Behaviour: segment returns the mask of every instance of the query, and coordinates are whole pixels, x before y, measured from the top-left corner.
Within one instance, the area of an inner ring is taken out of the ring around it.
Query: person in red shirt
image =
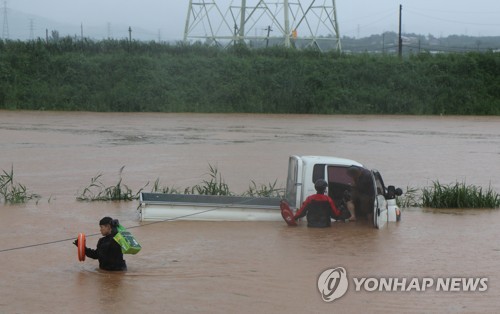
[[[331,218],[344,220],[349,219],[351,215],[348,211],[342,212],[338,209],[333,201],[329,196],[324,194],[328,184],[324,179],[320,179],[315,182],[315,188],[317,193],[308,197],[294,216],[294,220],[296,220],[307,215],[308,227],[322,228],[331,226]]]

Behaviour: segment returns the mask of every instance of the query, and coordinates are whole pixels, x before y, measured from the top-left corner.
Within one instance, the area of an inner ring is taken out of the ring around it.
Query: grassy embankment
[[[280,48],[250,50],[244,47],[236,47],[226,50],[198,45],[191,46],[119,41],[83,41],[64,38],[56,42],[30,41],[0,41],[0,109],[107,111],[212,112],[298,113],[335,114],[397,114],[500,115],[500,53],[480,53],[431,55],[427,53],[413,55],[402,60],[394,56],[365,54],[357,55],[322,54],[316,51],[298,51]]]

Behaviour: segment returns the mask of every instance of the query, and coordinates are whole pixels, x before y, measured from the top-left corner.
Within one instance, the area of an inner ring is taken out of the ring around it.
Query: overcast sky
[[[453,34],[463,34],[473,36],[500,36],[500,0],[389,0],[336,0],[337,17],[341,36],[362,37],[387,31],[397,32],[399,9],[399,5],[403,4],[403,33],[431,34],[437,37]],[[128,25],[142,28],[161,35],[163,40],[182,39],[189,4],[189,0],[7,0],[7,7],[11,10],[19,11],[62,22],[80,25],[99,26]],[[226,11],[230,3],[240,5],[241,0],[216,0],[221,11]],[[255,4],[258,0],[247,0],[247,5]],[[0,0],[0,7],[4,7],[4,0]],[[323,4],[324,0],[315,0],[319,4]],[[266,3],[274,3],[278,0],[271,0]],[[195,0],[192,2],[202,2],[202,0]],[[298,0],[288,0],[293,3]]]

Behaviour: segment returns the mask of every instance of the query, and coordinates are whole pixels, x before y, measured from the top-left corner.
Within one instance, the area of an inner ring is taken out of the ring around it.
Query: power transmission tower
[[[108,22],[107,25],[107,32],[108,40],[110,40],[112,36],[111,31],[111,23]]]
[[[8,17],[7,1],[4,1],[3,12],[3,25],[2,38],[4,39],[8,39],[9,37]]]
[[[269,1],[261,0],[232,0],[228,7],[223,8],[214,0],[190,0],[185,26],[184,41],[196,40],[227,47],[235,42],[256,44],[260,43],[264,46],[269,39],[272,43],[289,47],[301,47],[314,46],[321,50],[341,50],[340,36],[337,18],[335,0],[273,0]],[[275,37],[270,37],[263,31],[271,26],[275,31]]]
[[[30,35],[29,39],[32,40],[34,40],[34,20],[32,17],[30,20],[30,25],[29,27],[30,31]]]

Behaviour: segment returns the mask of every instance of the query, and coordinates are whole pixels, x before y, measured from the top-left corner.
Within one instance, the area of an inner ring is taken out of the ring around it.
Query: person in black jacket
[[[100,269],[111,271],[123,271],[127,270],[126,262],[123,258],[123,254],[120,246],[113,238],[117,232],[118,221],[114,220],[110,217],[104,217],[99,221],[100,231],[103,237],[99,239],[95,250],[90,248],[85,247],[85,255],[90,258],[94,259],[98,259]],[[73,244],[78,245],[77,240]]]
[[[294,220],[296,220],[307,215],[308,227],[322,228],[331,226],[331,218],[338,220],[344,220],[349,219],[351,215],[348,210],[342,211],[338,209],[333,201],[329,196],[324,194],[328,185],[328,183],[323,179],[318,179],[315,183],[315,188],[317,193],[308,197],[294,216]]]

